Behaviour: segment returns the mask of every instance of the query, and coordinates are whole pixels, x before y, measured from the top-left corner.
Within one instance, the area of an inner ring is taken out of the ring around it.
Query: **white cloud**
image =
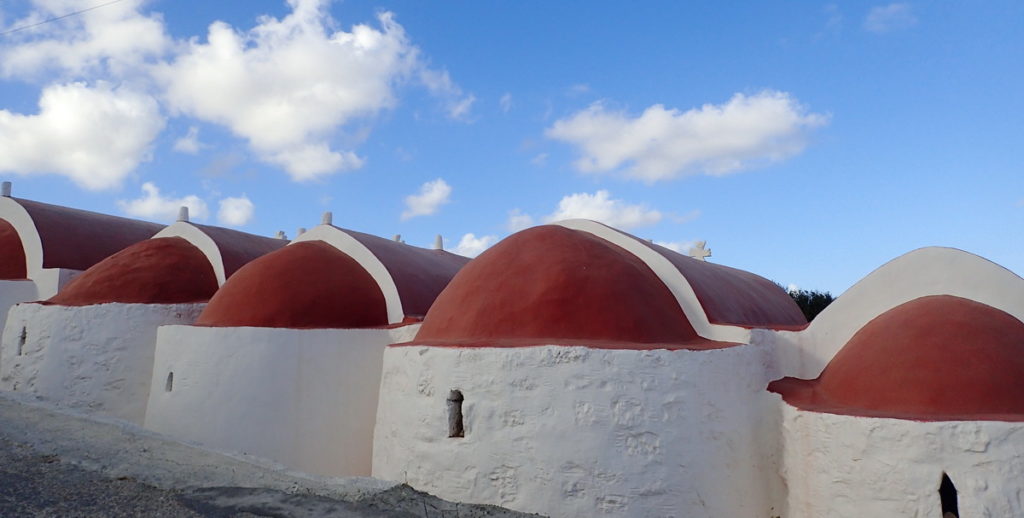
[[[497,237],[492,235],[477,237],[472,233],[466,233],[461,239],[452,252],[467,257],[475,257],[491,246],[497,241]]]
[[[202,149],[207,146],[198,140],[199,129],[195,126],[191,126],[186,135],[176,140],[173,146],[174,150],[182,153],[191,154],[196,154]]]
[[[48,23],[4,37],[8,40],[17,42],[0,48],[0,76],[34,78],[51,69],[78,76],[100,72],[123,75],[136,71],[140,65],[148,59],[161,56],[171,48],[172,42],[166,33],[162,19],[159,14],[143,15],[138,11],[145,0],[125,0]],[[24,19],[12,22],[10,26],[19,27],[27,26],[94,6],[95,2],[84,0],[34,0],[32,10]]]
[[[165,124],[155,100],[145,95],[122,88],[115,89],[102,82],[93,87],[80,83],[47,86],[42,92],[37,115],[23,115],[0,109],[0,170],[24,175],[55,173],[69,178],[82,188],[98,190],[116,187],[143,161],[149,159],[150,144]]]
[[[516,232],[527,228],[533,226],[534,222],[534,218],[530,215],[523,212],[517,208],[509,211],[506,227],[509,232]]]
[[[452,189],[443,179],[439,178],[438,179],[424,183],[421,187],[418,194],[410,195],[405,198],[406,210],[400,215],[403,221],[414,217],[433,214],[439,209],[441,205],[448,203]]]
[[[701,216],[702,212],[698,209],[693,209],[684,214],[680,215],[671,215],[670,218],[674,223],[680,224],[687,223],[693,221],[697,219]]]
[[[161,195],[160,190],[151,182],[147,182],[142,185],[143,195],[139,198],[131,200],[119,200],[118,205],[126,214],[137,217],[165,221],[175,221],[180,207],[185,206],[189,208],[190,219],[204,220],[208,215],[207,203],[195,195],[189,195],[179,198],[174,198]]]
[[[874,7],[868,12],[863,25],[865,29],[871,32],[880,33],[911,27],[917,23],[917,18],[913,13],[910,5],[906,3],[894,3],[883,6],[878,6]]]
[[[252,218],[254,214],[254,204],[247,196],[243,195],[240,197],[229,197],[222,199],[219,203],[219,209],[217,217],[219,223],[232,226],[241,226],[247,224]]]
[[[654,243],[661,246],[682,254],[688,255],[690,249],[695,245],[695,241],[668,242],[662,241],[654,241]]]
[[[799,286],[793,283],[789,283],[786,288],[787,292],[793,293],[794,292],[798,292],[799,290]]]
[[[499,104],[501,111],[505,113],[509,112],[512,106],[512,98],[511,93],[505,92],[507,93],[503,94],[499,100]]]
[[[390,12],[379,13],[375,23],[357,24],[344,31],[328,12],[329,0],[287,0],[291,11],[282,18],[263,16],[252,29],[239,29],[222,22],[212,23],[205,39],[176,40],[169,36],[161,14],[143,11],[149,0],[123,0],[9,35],[0,42],[0,76],[34,80],[56,75],[98,85],[104,81],[151,94],[155,101],[130,113],[164,124],[159,110],[176,117],[185,116],[226,127],[236,136],[246,140],[257,159],[282,167],[295,181],[313,180],[341,171],[358,168],[365,163],[354,147],[368,135],[374,116],[396,105],[396,86],[414,81],[443,101],[449,117],[468,121],[476,97],[463,92],[446,72],[431,69]],[[31,13],[8,26],[24,26],[96,6],[87,0],[31,0]],[[121,124],[119,133],[136,132],[113,146],[97,146],[86,154],[110,153],[154,139],[153,124]],[[192,131],[174,145],[180,152],[195,152],[203,146]],[[60,160],[56,153],[31,149],[37,153],[22,160],[42,162]],[[0,158],[16,171],[27,169],[10,157]],[[111,133],[97,126],[92,137],[97,140]],[[123,168],[116,166],[113,176],[124,176]],[[119,180],[99,183],[104,186],[116,185]],[[83,113],[91,108],[83,105],[77,109]],[[65,161],[79,162],[64,153]],[[9,119],[18,117],[2,112]]]
[[[296,180],[309,180],[341,170],[358,167],[363,163],[353,152],[331,150],[329,139],[333,131],[359,117],[367,116],[394,105],[393,84],[415,68],[417,50],[409,44],[403,30],[388,12],[379,16],[380,29],[358,24],[349,31],[328,32],[327,26],[332,23],[321,0],[289,0],[294,11],[282,19],[262,17],[258,26],[242,34],[221,21],[211,24],[206,43],[194,41],[170,64],[161,67],[157,74],[166,88],[166,99],[173,109],[203,120],[227,126],[237,135],[246,139],[263,160],[282,166]]]
[[[563,197],[554,213],[546,217],[547,222],[578,218],[595,220],[617,228],[628,229],[652,225],[662,220],[663,214],[657,210],[651,209],[643,204],[629,204],[621,200],[611,198],[608,190],[600,190],[593,194],[583,193],[576,193]]]
[[[297,181],[314,180],[336,172],[361,167],[364,162],[352,149],[333,149],[331,139],[337,131],[396,105],[394,86],[412,77],[419,77],[428,90],[448,101],[447,112],[453,118],[466,120],[475,97],[463,94],[447,73],[429,70],[391,13],[380,13],[377,26],[358,24],[348,31],[331,29],[336,25],[326,10],[327,0],[289,0],[293,12],[281,19],[263,16],[256,27],[244,33],[220,21],[210,25],[205,43],[193,40],[171,63],[157,67],[156,76],[164,88],[167,104],[176,112],[226,126],[237,136],[245,138],[261,160],[280,166]]]
[[[530,161],[531,165],[539,167],[546,165],[548,157],[549,157],[548,153],[540,153],[532,158]]]
[[[476,100],[473,94],[464,94],[460,87],[452,81],[447,71],[438,71],[423,67],[419,72],[419,78],[421,82],[433,94],[443,98],[446,102],[446,111],[449,118],[469,123],[471,107]]]
[[[713,175],[724,175],[764,162],[778,161],[797,154],[805,148],[808,130],[827,124],[828,116],[808,112],[787,92],[763,91],[754,95],[736,94],[723,105],[706,105],[683,112],[660,105],[649,106],[639,117],[632,117],[622,112],[611,111],[599,102],[567,118],[556,121],[546,132],[547,137],[576,145],[581,155],[574,165],[581,171],[588,173],[603,173],[626,166],[625,175],[649,182],[664,180],[701,172]]]
[[[465,121],[469,120],[470,111],[472,106],[476,99],[474,95],[469,95],[449,104],[448,115],[453,119]]]

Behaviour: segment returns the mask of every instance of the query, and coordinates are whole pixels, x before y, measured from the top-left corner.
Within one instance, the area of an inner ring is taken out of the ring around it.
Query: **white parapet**
[[[184,440],[193,441],[208,447],[266,458],[303,472],[332,476],[369,476],[373,430],[376,413],[383,350],[388,343],[409,340],[419,326],[411,325],[388,329],[295,329],[235,327],[164,326],[159,331],[153,375],[154,380],[144,427]]]
[[[705,351],[675,350],[614,350],[559,346],[508,348],[452,348],[411,345],[386,348],[373,455],[373,477],[404,482],[445,499],[501,505],[517,510],[555,516],[713,516],[718,517],[777,516],[784,496],[777,470],[778,408],[764,388],[774,372],[767,347],[741,346]],[[461,408],[464,437],[449,437],[451,408]],[[454,390],[461,392],[461,404],[451,396]]]
[[[27,303],[17,305],[10,310],[0,344],[0,389],[28,393],[63,406],[86,412],[142,423],[149,394],[157,329],[160,325],[191,323],[205,307],[205,303],[173,304],[128,304],[114,303],[85,306],[64,306]]]
[[[1024,478],[1024,423],[991,421],[918,421],[828,414],[802,410],[780,402],[783,407],[785,442],[783,472],[789,492],[787,518],[833,517],[838,518],[883,517],[942,517],[939,490],[943,474],[947,475],[955,487],[960,517],[997,517],[1024,516],[1024,501],[1021,496],[1021,482]]]

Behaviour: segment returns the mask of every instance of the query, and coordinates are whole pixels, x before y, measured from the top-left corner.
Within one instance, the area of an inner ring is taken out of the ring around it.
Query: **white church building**
[[[783,288],[755,274],[680,254],[599,223],[577,219],[525,229],[510,236],[472,260],[336,227],[327,216],[324,223],[286,243],[180,222],[102,262],[41,304],[20,304],[10,313],[0,351],[0,372],[10,372],[21,340],[25,314],[59,307],[62,316],[33,321],[31,333],[51,332],[48,348],[68,347],[80,336],[97,336],[122,319],[128,336],[136,320],[152,330],[150,357],[129,368],[148,397],[125,418],[176,438],[274,460],[291,469],[332,476],[370,476],[397,481],[450,500],[497,505],[552,516],[723,517],[1024,516],[1024,278],[960,249],[923,248],[894,259],[858,282],[810,323]],[[157,303],[178,320],[158,321],[122,309],[138,302],[68,303],[108,292],[163,294]],[[2,270],[31,279],[37,252],[10,256],[1,220]],[[75,346],[78,364],[101,363],[106,346]],[[108,272],[132,272],[144,262],[147,270],[130,283]],[[83,395],[67,390],[48,397],[74,402]],[[54,370],[52,380],[74,376],[74,369]],[[145,259],[154,250],[174,260]],[[189,279],[175,285],[162,284],[166,278]]]

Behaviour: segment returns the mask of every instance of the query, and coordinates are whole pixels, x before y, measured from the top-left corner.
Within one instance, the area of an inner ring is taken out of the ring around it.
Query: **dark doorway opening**
[[[941,505],[941,509],[943,518],[959,518],[958,504],[957,499],[957,491],[954,485],[946,473],[943,473],[942,480],[940,484],[939,491]]]

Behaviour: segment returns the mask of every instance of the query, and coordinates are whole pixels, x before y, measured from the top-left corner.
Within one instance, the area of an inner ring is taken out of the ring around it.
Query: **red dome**
[[[775,283],[752,273],[723,265],[697,260],[655,244],[640,241],[666,258],[685,277],[695,294],[710,323],[755,328],[766,328],[784,330],[798,330],[807,327],[807,320],[799,307],[788,293]]]
[[[232,327],[325,328],[352,328],[382,326],[388,323],[385,299],[379,287],[370,274],[353,259],[329,244],[319,241],[307,241],[295,243],[261,257],[240,268],[216,294],[196,321],[196,325]]]
[[[208,300],[217,289],[217,281],[212,267],[204,254],[185,239],[175,237],[150,239],[130,246],[101,261],[78,276],[48,302],[60,305],[77,306],[117,302],[128,303],[162,304],[200,302]]]
[[[27,264],[22,242],[15,228],[7,220],[0,220],[0,280],[15,280],[27,278]]]
[[[515,234],[502,241],[465,266],[455,277],[430,309],[414,342],[448,346],[507,346],[553,344],[624,348],[678,347],[684,344],[694,347],[723,345],[700,340],[670,291],[644,263],[625,250],[591,234],[558,226],[539,226]]]
[[[783,379],[772,383],[768,389],[779,393],[792,405],[810,410],[842,414],[927,420],[1024,420],[1024,322],[1005,312],[978,302],[953,296],[942,295],[922,297],[896,307],[880,315],[860,329],[835,356],[816,380]]]

